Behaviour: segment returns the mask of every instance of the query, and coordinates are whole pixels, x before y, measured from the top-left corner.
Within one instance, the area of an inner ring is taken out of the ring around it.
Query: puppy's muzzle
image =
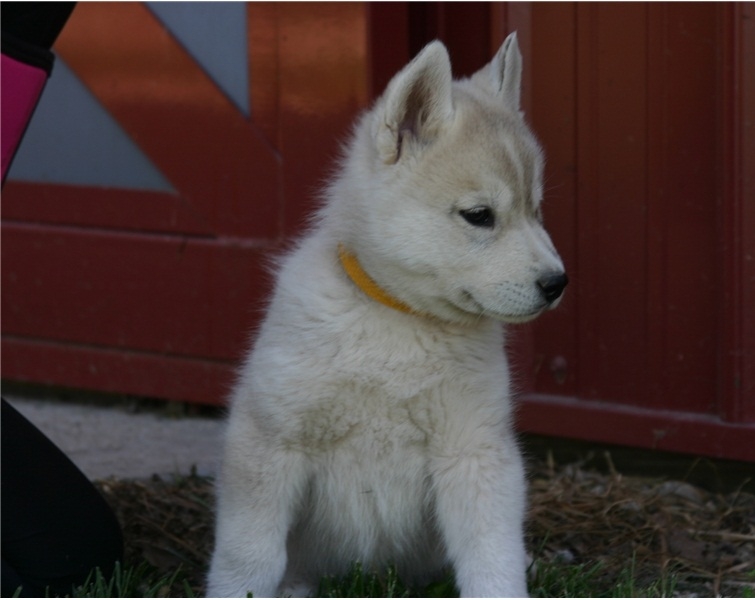
[[[568,278],[566,273],[551,273],[540,278],[537,282],[543,296],[550,305],[560,298],[564,290],[568,283]]]

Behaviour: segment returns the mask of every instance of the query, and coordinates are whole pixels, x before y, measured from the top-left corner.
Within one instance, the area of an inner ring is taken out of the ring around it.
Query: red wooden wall
[[[138,3],[80,3],[54,49],[173,185],[175,193],[11,181],[12,171],[3,193],[3,377],[205,403],[222,403],[232,376],[232,367],[244,350],[269,285],[264,265],[267,254],[295,232],[312,204],[313,192],[326,173],[355,113],[367,102],[366,5],[248,4],[247,11],[251,118],[245,118],[144,4]]]
[[[521,378],[520,427],[535,432],[755,461],[755,215],[753,110],[755,106],[755,43],[751,4],[486,4],[480,3],[250,4],[247,8],[251,117],[242,116],[147,8],[140,4],[80,4],[57,45],[58,53],[173,185],[174,193],[9,181],[3,193],[3,377],[199,402],[220,403],[269,288],[263,260],[297,231],[354,115],[425,42],[438,36],[448,44],[457,76],[471,73],[488,60],[508,30],[518,29],[525,59],[525,107],[548,155],[545,218],[569,270],[571,282],[563,305],[531,326],[512,329],[512,354]]]
[[[560,314],[548,315],[533,327],[534,377],[521,415],[524,426],[543,432],[755,460],[755,188],[753,184],[754,43],[751,4],[665,3],[635,4],[587,4],[549,6],[534,4],[530,13],[531,118],[549,156],[547,219],[574,281]]]

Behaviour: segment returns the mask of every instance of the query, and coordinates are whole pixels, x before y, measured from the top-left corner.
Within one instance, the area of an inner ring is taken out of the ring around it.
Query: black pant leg
[[[54,594],[70,594],[72,586],[82,584],[93,568],[100,567],[105,574],[111,573],[116,561],[122,560],[123,542],[120,526],[106,502],[93,485],[63,453],[35,427],[4,400],[2,400],[2,483],[1,487],[2,563],[2,595],[6,597],[13,594],[19,582],[24,586],[23,595],[44,595],[46,587]]]

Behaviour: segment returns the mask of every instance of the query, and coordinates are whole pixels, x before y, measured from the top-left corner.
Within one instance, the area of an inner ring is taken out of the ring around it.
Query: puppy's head
[[[371,277],[383,288],[417,311],[455,322],[469,322],[484,315],[508,322],[524,322],[557,305],[567,283],[564,267],[543,226],[541,209],[543,164],[542,152],[519,111],[522,61],[515,34],[508,37],[492,61],[469,79],[453,82],[448,54],[441,42],[432,42],[388,84],[388,88],[362,123],[355,139],[361,146],[356,164],[352,162],[351,177],[361,177],[354,237],[347,242]]]

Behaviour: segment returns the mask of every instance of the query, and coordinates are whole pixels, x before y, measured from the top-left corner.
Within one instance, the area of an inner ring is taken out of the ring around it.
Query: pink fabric
[[[0,82],[1,102],[0,134],[2,150],[2,178],[4,179],[7,170],[46,82],[47,74],[44,69],[31,66],[13,59],[3,54],[0,66],[1,78]]]

